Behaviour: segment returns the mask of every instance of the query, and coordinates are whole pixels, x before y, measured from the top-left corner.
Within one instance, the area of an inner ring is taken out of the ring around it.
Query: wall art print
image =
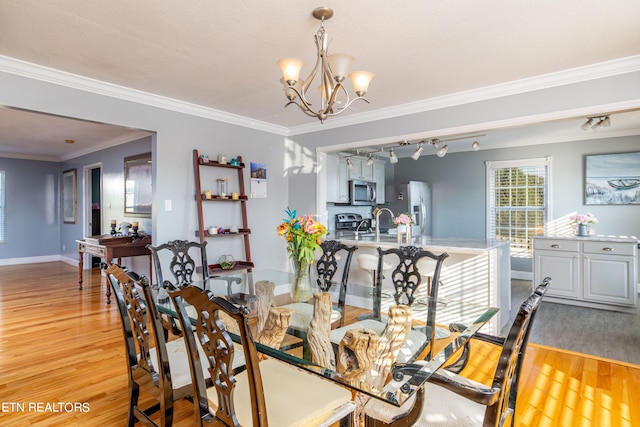
[[[640,152],[633,152],[629,153],[621,153],[585,156],[585,205],[617,205],[640,204]]]

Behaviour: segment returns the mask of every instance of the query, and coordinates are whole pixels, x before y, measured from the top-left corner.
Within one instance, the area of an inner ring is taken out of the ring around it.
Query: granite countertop
[[[601,235],[583,236],[555,234],[549,234],[545,235],[532,236],[532,238],[537,239],[571,240],[590,241],[620,242],[623,243],[633,242],[640,243],[640,239],[634,236],[611,236]]]
[[[441,252],[454,252],[483,253],[498,247],[505,245],[509,245],[509,241],[502,241],[479,239],[457,238],[439,238],[428,236],[412,236],[411,245],[417,246],[429,250]],[[360,247],[399,247],[396,235],[380,234],[380,241],[376,240],[375,235],[361,235],[356,238],[355,233],[351,232],[345,232],[336,234],[330,234],[325,238],[337,240],[349,245],[356,245]]]

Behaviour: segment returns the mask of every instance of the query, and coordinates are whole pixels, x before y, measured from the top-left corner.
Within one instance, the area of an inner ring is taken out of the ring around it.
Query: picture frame
[[[62,186],[61,191],[63,223],[70,224],[75,224],[77,221],[77,169],[75,168],[64,171],[62,175]]]
[[[151,218],[152,212],[152,152],[141,154],[124,158],[124,216],[144,217]]]
[[[585,155],[585,170],[584,195],[585,205],[627,205],[640,204],[640,151],[634,152],[589,155]]]

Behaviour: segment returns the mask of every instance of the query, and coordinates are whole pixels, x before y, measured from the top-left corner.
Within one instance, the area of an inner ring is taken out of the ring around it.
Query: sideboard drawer
[[[601,254],[622,255],[634,256],[635,245],[628,243],[618,243],[602,241],[593,241],[591,242],[583,242],[583,251],[586,253],[597,253]]]
[[[575,252],[579,251],[579,242],[574,240],[554,239],[534,239],[534,249],[541,250],[551,250],[566,251]]]

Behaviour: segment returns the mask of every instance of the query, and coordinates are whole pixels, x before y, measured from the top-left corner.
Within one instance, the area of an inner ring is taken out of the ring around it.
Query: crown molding
[[[123,100],[160,108],[249,128],[276,134],[285,135],[288,130],[284,127],[275,125],[257,120],[211,108],[206,107],[121,86],[74,74],[31,63],[6,56],[0,55],[0,72],[4,72],[41,81],[84,91]]]
[[[289,128],[288,136],[298,135],[307,133],[376,121],[476,102],[541,90],[566,85],[625,74],[640,71],[640,55],[636,55],[595,64],[498,84],[428,99],[412,103],[334,118],[322,124],[312,123]]]
[[[542,75],[498,84],[387,108],[333,118],[325,123],[312,123],[288,128],[230,113],[101,81],[34,64],[6,56],[0,55],[0,71],[106,96],[214,120],[284,136],[291,136],[360,124],[481,101],[608,77],[640,71],[640,55],[632,56]]]

